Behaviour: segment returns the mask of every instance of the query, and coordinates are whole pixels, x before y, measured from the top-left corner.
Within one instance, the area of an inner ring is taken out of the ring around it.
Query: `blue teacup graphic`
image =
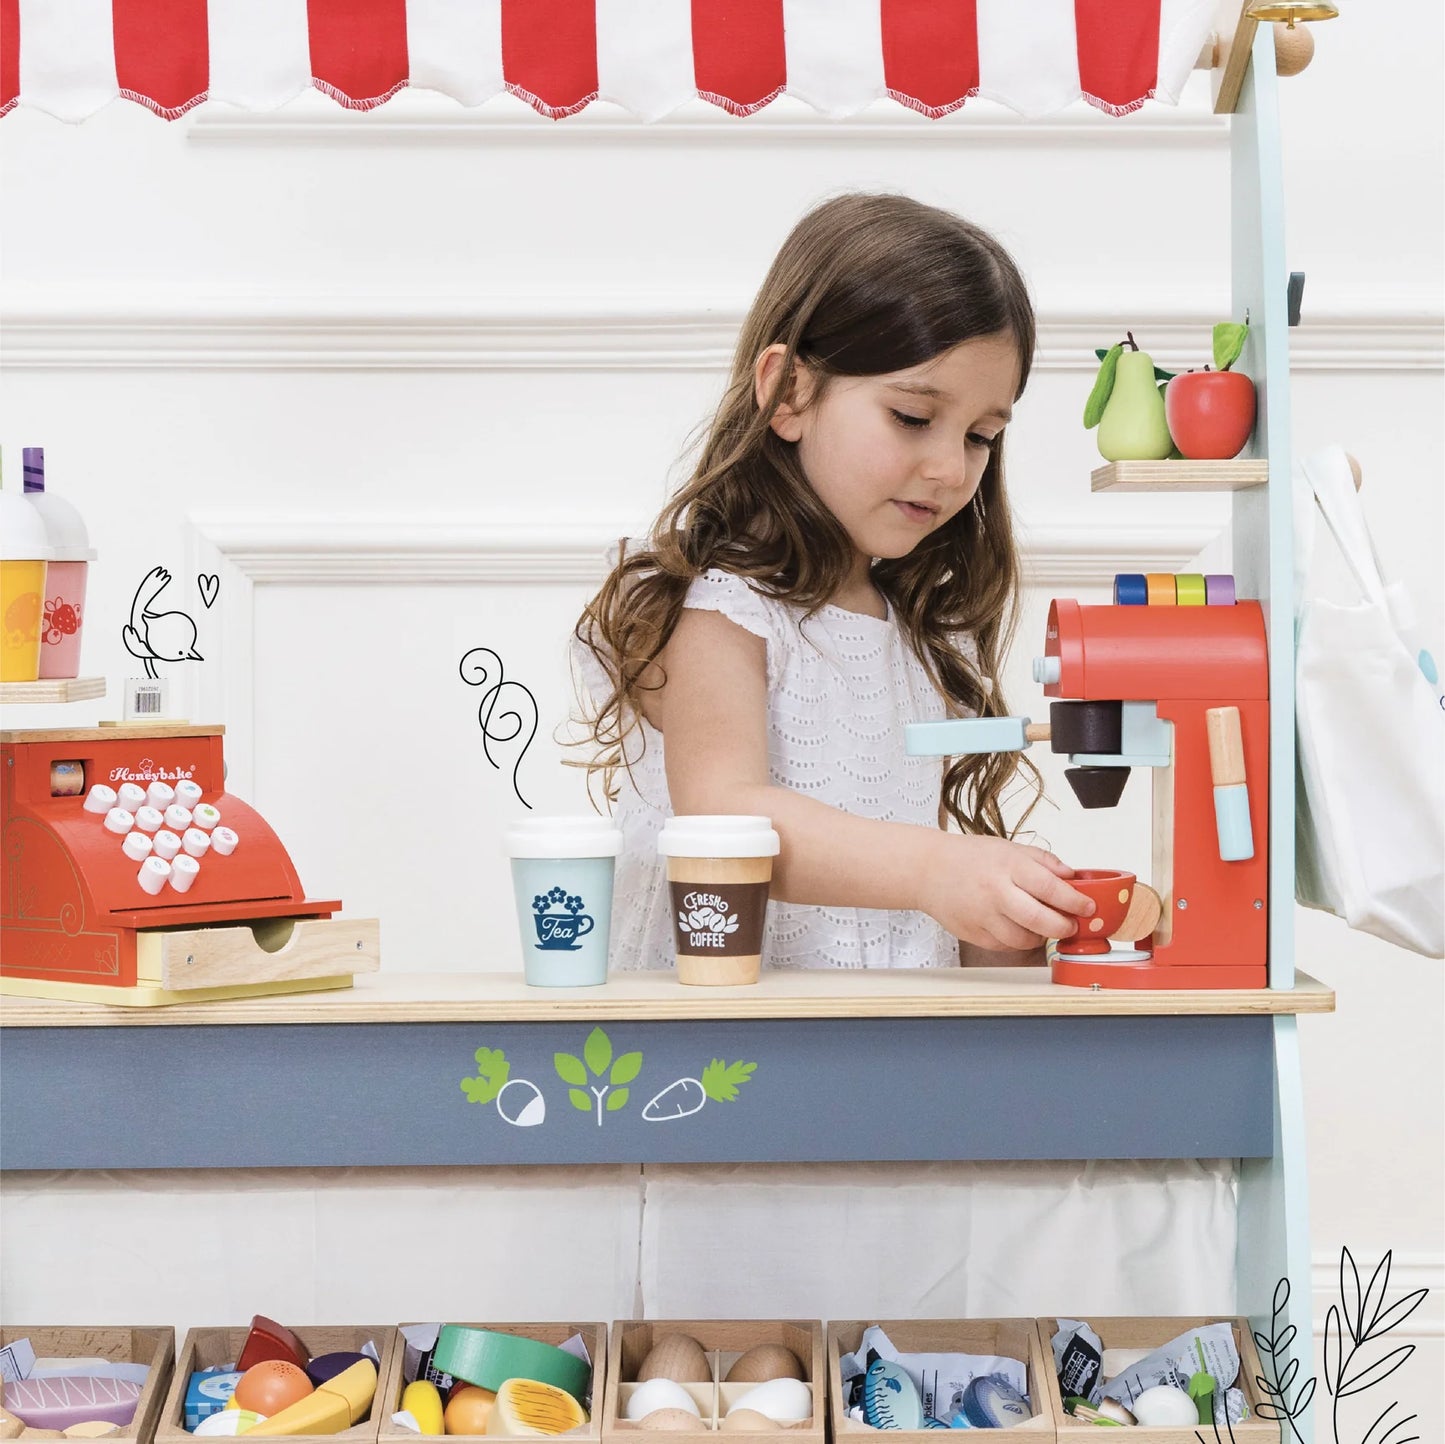
[[[584,905],[581,896],[567,894],[564,888],[553,887],[546,894],[533,897],[534,924],[539,941],[536,946],[538,950],[579,950],[579,941],[595,928],[595,918],[581,911]],[[560,905],[560,911],[548,911],[549,906]]]

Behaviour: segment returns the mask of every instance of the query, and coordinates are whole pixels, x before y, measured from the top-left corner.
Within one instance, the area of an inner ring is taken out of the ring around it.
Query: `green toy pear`
[[[1130,332],[1126,342],[1112,347],[1105,357],[1085,411],[1085,427],[1098,426],[1097,449],[1107,461],[1168,459],[1173,448],[1164,403],[1151,356],[1138,348]]]

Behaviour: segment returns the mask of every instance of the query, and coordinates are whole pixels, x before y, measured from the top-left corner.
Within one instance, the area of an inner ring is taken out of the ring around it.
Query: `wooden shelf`
[[[903,970],[783,970],[766,972],[757,985],[710,988],[680,986],[669,972],[620,973],[598,988],[540,988],[527,986],[518,974],[434,973],[383,973],[356,978],[354,987],[328,992],[199,1002],[140,1009],[12,995],[0,1000],[0,1027],[429,1023],[455,1022],[686,1021],[787,1019],[1260,1015],[1329,1012],[1334,1010],[1334,991],[1302,972],[1293,990],[1086,990],[1053,985],[1046,967]],[[23,991],[23,979],[2,979],[0,989]]]
[[[1095,493],[1108,491],[1126,493],[1162,492],[1231,492],[1265,486],[1268,481],[1268,461],[1260,459],[1227,461],[1130,461],[1110,463],[1091,472],[1091,491]]]
[[[106,682],[104,677],[54,679],[31,682],[0,682],[0,703],[9,704],[29,703],[42,704],[68,703],[99,699],[106,695]]]

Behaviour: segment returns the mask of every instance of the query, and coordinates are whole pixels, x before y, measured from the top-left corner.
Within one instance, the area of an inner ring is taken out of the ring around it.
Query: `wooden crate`
[[[190,1444],[194,1435],[184,1427],[184,1407],[187,1388],[192,1372],[236,1362],[249,1332],[249,1324],[237,1327],[194,1327],[187,1332],[178,1356],[172,1383],[165,1400],[155,1437],[157,1444]],[[293,1330],[310,1357],[341,1351],[358,1352],[366,1342],[374,1343],[380,1358],[377,1395],[366,1419],[339,1433],[328,1435],[294,1435],[287,1438],[307,1444],[374,1444],[378,1432],[380,1387],[389,1370],[399,1337],[394,1326],[309,1326]]]
[[[130,1425],[106,1437],[113,1444],[151,1444],[157,1429],[175,1357],[175,1335],[172,1327],[130,1326],[6,1326],[0,1329],[0,1347],[26,1337],[37,1358],[55,1357],[102,1358],[112,1361],[145,1364],[150,1369]]]
[[[781,1320],[740,1320],[644,1321],[622,1320],[612,1325],[602,1424],[603,1441],[625,1436],[630,1444],[653,1435],[622,1415],[627,1401],[636,1387],[638,1370],[657,1339],[674,1332],[693,1336],[709,1356],[713,1377],[711,1383],[684,1385],[700,1407],[701,1417],[697,1431],[668,1431],[667,1440],[704,1441],[714,1438],[717,1420],[740,1396],[756,1385],[721,1382],[739,1355],[758,1344],[773,1343],[789,1348],[801,1363],[814,1400],[811,1419],[783,1427],[801,1443],[824,1444],[826,1413],[824,1347],[821,1321]],[[738,1437],[759,1437],[739,1432]]]
[[[462,1326],[522,1337],[557,1346],[578,1334],[582,1335],[592,1362],[590,1421],[587,1425],[567,1432],[569,1438],[600,1438],[600,1419],[607,1365],[607,1326],[601,1323],[501,1323],[449,1321],[462,1322]],[[405,1375],[406,1342],[401,1330],[412,1326],[406,1323],[397,1329],[397,1342],[386,1377],[382,1381],[378,1396],[381,1402],[378,1444],[417,1444],[421,1436],[391,1422],[391,1415],[399,1411],[401,1396],[407,1382]],[[488,1435],[493,1438],[514,1436]],[[482,1437],[473,1435],[449,1437]]]
[[[1243,1390],[1251,1410],[1251,1417],[1220,1433],[1239,1444],[1280,1444],[1280,1424],[1257,1416],[1258,1405],[1266,1401],[1254,1380],[1263,1372],[1247,1318],[1222,1316],[1187,1317],[1093,1317],[1070,1315],[1085,1320],[1097,1333],[1105,1349],[1154,1349],[1192,1328],[1222,1322],[1230,1324],[1241,1361],[1237,1386]],[[1098,1444],[1099,1426],[1066,1415],[1053,1368],[1048,1369],[1049,1401],[1054,1413],[1059,1444]],[[1196,1429],[1212,1439],[1212,1426],[1195,1425],[1175,1427],[1130,1427],[1126,1433],[1130,1444],[1198,1444]],[[1042,1355],[1052,1364],[1051,1339],[1058,1326],[1056,1317],[1036,1319]]]
[[[880,1432],[848,1416],[844,1401],[841,1368],[841,1356],[856,1352],[869,1325],[880,1327],[900,1353],[955,1353],[1016,1358],[1025,1365],[1028,1395],[1034,1417],[1009,1431],[1032,1440],[1055,1440],[1056,1420],[1049,1403],[1053,1375],[1050,1359],[1040,1349],[1039,1332],[1033,1319],[979,1319],[975,1320],[833,1321],[828,1326],[829,1409],[833,1436],[874,1435]],[[889,1444],[896,1438],[904,1444],[937,1444],[941,1431],[925,1429],[916,1431],[886,1431]]]

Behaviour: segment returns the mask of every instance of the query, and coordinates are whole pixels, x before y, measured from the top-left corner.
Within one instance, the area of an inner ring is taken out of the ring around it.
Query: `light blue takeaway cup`
[[[610,818],[582,815],[519,819],[508,826],[503,845],[510,858],[522,944],[526,984],[561,988],[605,984],[615,861],[622,847],[622,835]]]

